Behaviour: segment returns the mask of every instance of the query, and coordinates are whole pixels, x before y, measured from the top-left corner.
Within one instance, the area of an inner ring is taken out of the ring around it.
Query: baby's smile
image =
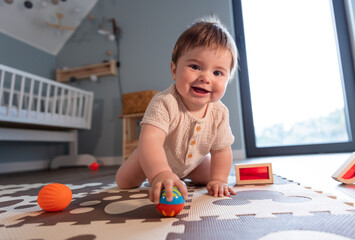
[[[207,90],[199,87],[192,87],[193,90],[197,93],[202,94],[206,94],[210,92],[210,91]]]

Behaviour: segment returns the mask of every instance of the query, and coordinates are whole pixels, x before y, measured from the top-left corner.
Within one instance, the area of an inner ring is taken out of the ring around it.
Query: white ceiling
[[[8,4],[5,0],[0,0],[0,32],[19,40],[53,55],[57,54],[65,44],[74,31],[63,31],[47,26],[44,22],[49,22],[55,24],[59,24],[55,13],[59,12],[63,14],[62,25],[71,26],[79,26],[84,18],[86,18],[88,14],[94,6],[98,0],[78,0],[58,1],[58,4],[53,4],[52,0],[29,0],[33,3],[33,7],[29,9],[24,6],[24,1],[14,0],[12,4]]]

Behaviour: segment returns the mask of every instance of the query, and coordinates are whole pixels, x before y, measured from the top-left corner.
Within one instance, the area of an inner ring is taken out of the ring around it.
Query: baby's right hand
[[[149,193],[150,200],[156,204],[159,204],[160,197],[161,191],[164,187],[166,190],[166,197],[168,202],[172,201],[173,199],[173,186],[176,186],[180,191],[184,199],[187,200],[187,189],[185,183],[179,179],[179,177],[175,174],[169,171],[164,171],[155,176],[151,184],[152,186]]]

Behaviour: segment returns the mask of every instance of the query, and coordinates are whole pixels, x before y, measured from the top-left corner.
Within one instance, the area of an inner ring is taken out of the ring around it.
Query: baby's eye
[[[216,76],[221,76],[222,74],[222,72],[220,71],[215,71],[212,73]]]
[[[194,65],[190,65],[190,67],[194,70],[199,70],[200,69],[198,65],[192,64]]]

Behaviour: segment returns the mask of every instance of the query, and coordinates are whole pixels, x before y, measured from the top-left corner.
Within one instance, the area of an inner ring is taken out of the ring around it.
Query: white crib
[[[0,141],[37,141],[70,142],[70,151],[69,156],[59,156],[52,161],[51,166],[53,168],[64,165],[80,165],[89,163],[96,160],[90,155],[78,155],[77,148],[77,139],[78,129],[91,129],[91,124],[93,101],[93,92],[86,91],[64,84],[0,64]]]

